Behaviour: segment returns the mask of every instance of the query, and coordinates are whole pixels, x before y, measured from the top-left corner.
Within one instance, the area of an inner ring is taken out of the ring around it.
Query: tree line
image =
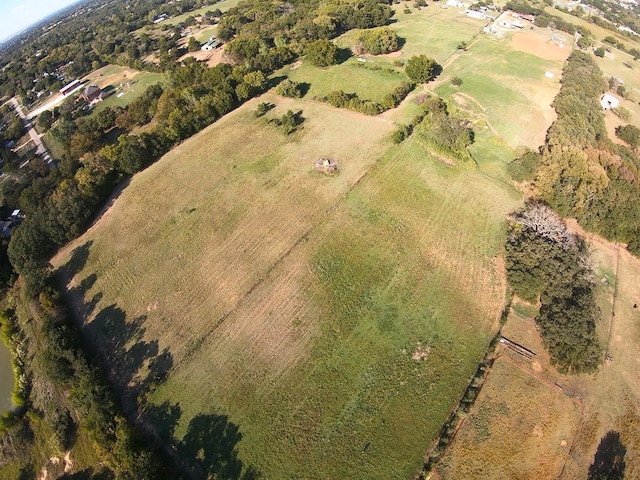
[[[626,243],[628,250],[636,256],[640,255],[640,188],[637,183],[640,176],[640,159],[637,154],[625,145],[615,144],[608,138],[601,106],[599,100],[606,87],[601,71],[587,53],[575,51],[569,57],[563,72],[562,86],[553,103],[558,117],[548,130],[545,145],[537,152],[530,152],[515,160],[509,167],[519,180],[532,181],[537,197],[549,205],[562,216],[576,218],[582,226],[610,240]]]
[[[596,325],[600,312],[596,304],[594,283],[586,245],[583,239],[569,232],[560,217],[543,203],[531,202],[522,210],[512,215],[506,242],[506,266],[509,285],[518,296],[532,303],[540,302],[541,306],[536,320],[545,346],[551,357],[552,364],[556,365],[561,372],[576,373],[590,373],[596,370],[601,361],[601,349],[596,334]]]

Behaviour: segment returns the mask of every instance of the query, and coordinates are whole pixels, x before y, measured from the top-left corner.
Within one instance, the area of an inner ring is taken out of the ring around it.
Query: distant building
[[[76,90],[80,87],[80,81],[81,80],[77,79],[70,83],[60,89],[59,91],[62,95],[66,95]]]
[[[209,51],[213,50],[223,44],[219,41],[214,38],[216,37],[211,37],[210,40],[203,45],[201,46],[201,50],[204,51]]]
[[[602,96],[601,101],[601,105],[603,109],[607,110],[612,109],[618,107],[620,100],[614,96],[610,94],[607,93]]]
[[[84,90],[82,94],[82,98],[89,103],[95,100],[102,100],[108,95],[97,86],[95,85],[88,85]]]

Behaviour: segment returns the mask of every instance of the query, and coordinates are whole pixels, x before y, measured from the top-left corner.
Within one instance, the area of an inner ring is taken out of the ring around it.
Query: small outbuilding
[[[619,106],[620,101],[619,99],[612,95],[607,93],[603,95],[600,101],[601,105],[604,110],[607,110],[615,108]]]

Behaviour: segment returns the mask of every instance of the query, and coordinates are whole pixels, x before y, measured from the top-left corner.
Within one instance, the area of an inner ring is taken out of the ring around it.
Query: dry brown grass
[[[282,133],[274,128],[258,126],[264,119],[254,119],[251,114],[256,102],[252,102],[171,152],[162,160],[135,177],[116,202],[116,208],[101,218],[97,236],[94,229],[62,250],[52,263],[61,266],[74,249],[92,239],[90,262],[98,278],[96,284],[85,292],[85,301],[102,292],[116,292],[117,304],[126,306],[129,319],[146,316],[145,327],[148,338],[158,338],[162,349],[170,345],[176,364],[192,356],[202,338],[206,338],[224,322],[234,325],[233,314],[239,308],[251,309],[241,301],[268,276],[272,268],[306,235],[313,224],[372,164],[381,148],[381,140],[391,128],[385,121],[363,116],[353,123],[353,112],[337,112],[323,105],[304,104],[305,123],[295,142],[285,142]],[[321,155],[339,159],[342,166],[340,175],[333,177],[320,176],[312,171],[313,161]],[[273,343],[262,331],[278,332],[283,324],[252,325],[258,332],[246,332],[249,345],[259,337],[267,342],[259,348],[268,351]],[[284,314],[293,298],[286,295],[276,317],[286,324],[293,319]],[[302,105],[272,97],[260,99],[282,103],[272,114]],[[109,301],[99,302],[84,320],[88,325],[98,312],[114,300],[112,295]],[[168,318],[183,319],[178,338],[166,322]],[[293,292],[297,287],[290,277],[289,284],[278,287]],[[154,198],[154,208],[149,211],[144,198]],[[274,362],[288,364],[278,355],[268,355]],[[222,325],[217,337],[223,339],[226,326]],[[71,287],[83,279],[71,279]],[[215,138],[212,129],[220,133]]]
[[[523,479],[556,479],[561,471],[580,417],[580,406],[552,386],[543,383],[505,358],[499,358],[495,363],[472,411],[437,469],[443,479],[484,479],[488,478]]]

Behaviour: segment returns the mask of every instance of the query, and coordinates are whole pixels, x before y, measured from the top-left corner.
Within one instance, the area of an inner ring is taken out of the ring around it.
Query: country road
[[[54,166],[53,161],[48,151],[42,142],[40,136],[33,127],[30,121],[24,113],[21,106],[13,96],[7,103],[12,103],[14,106],[16,111],[23,121],[32,141],[33,141],[36,146],[36,152],[47,164],[50,168]]]

